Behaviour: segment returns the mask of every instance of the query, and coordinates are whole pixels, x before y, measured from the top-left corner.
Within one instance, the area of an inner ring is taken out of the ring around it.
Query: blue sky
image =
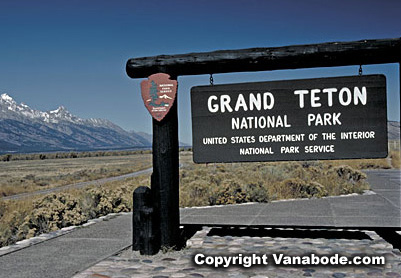
[[[20,1],[0,1],[0,92],[10,94],[18,102],[23,102],[36,109],[51,110],[63,105],[74,114],[84,118],[106,118],[129,130],[151,132],[151,118],[143,104],[140,92],[140,82],[144,79],[129,79],[125,72],[125,63],[129,58],[167,54],[177,54],[227,49],[279,46],[337,41],[351,41],[363,39],[394,38],[401,36],[401,1],[394,0],[322,1],[259,1],[250,0],[212,1],[103,1]],[[358,74],[358,66],[347,67],[214,75],[215,84],[350,75]],[[179,102],[180,140],[191,143],[190,87],[209,84],[209,75],[179,77]],[[363,66],[364,74],[386,74],[388,89],[388,116],[390,120],[400,120],[399,73],[398,63],[375,66]]]

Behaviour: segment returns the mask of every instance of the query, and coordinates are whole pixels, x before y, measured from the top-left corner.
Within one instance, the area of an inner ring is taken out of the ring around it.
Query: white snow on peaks
[[[49,111],[50,114],[58,114],[58,115],[62,113],[63,112],[69,113],[65,108],[64,106],[61,106],[59,107],[55,110]]]
[[[13,98],[9,96],[10,95],[3,93],[0,97],[0,105],[2,106],[1,110],[4,111],[5,109],[5,108],[10,111],[16,111],[17,107],[17,105]]]
[[[50,114],[55,114],[59,113],[59,109],[60,109],[59,107],[58,109],[49,111]]]
[[[58,107],[56,110],[47,111],[47,112],[32,109],[27,105],[23,103],[18,105],[13,99],[13,98],[6,94],[1,94],[0,99],[0,119],[13,119],[23,121],[28,119],[48,124],[71,123],[75,124],[93,126],[100,127],[106,127],[115,129],[120,128],[119,127],[107,120],[99,119],[83,119],[76,116],[72,114],[63,106]]]
[[[1,95],[0,99],[6,102],[12,102],[16,103],[15,102],[12,97],[11,98],[8,94],[5,93],[1,94]]]
[[[61,106],[58,109],[47,112],[32,109],[27,105],[23,103],[18,105],[10,96],[4,93],[0,97],[0,112],[2,111],[0,118],[9,118],[22,120],[24,118],[28,118],[49,123],[58,123],[61,121],[65,121],[77,123],[81,123],[84,121],[78,117],[72,115],[65,107]]]

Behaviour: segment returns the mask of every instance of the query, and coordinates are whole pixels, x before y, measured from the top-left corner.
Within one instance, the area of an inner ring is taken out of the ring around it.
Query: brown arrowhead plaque
[[[176,96],[177,90],[177,80],[170,80],[170,75],[162,73],[152,74],[148,79],[141,82],[141,92],[144,103],[151,116],[158,121],[160,121],[166,116],[173,104]]]

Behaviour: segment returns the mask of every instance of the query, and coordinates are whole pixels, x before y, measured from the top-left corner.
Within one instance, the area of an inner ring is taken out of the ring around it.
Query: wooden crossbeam
[[[177,76],[218,73],[238,72],[261,71],[302,68],[325,67],[390,63],[395,63],[401,61],[401,38],[396,38],[392,39],[366,40],[347,42],[333,42],[316,44],[263,48],[255,48],[235,50],[222,50],[210,52],[182,54],[176,55],[162,55],[151,57],[134,58],[127,61],[126,68],[127,74],[132,78],[143,78],[155,73],[162,72]]]

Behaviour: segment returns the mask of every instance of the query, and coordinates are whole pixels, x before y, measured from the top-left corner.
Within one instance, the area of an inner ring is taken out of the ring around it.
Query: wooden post
[[[162,121],[153,120],[153,172],[151,181],[151,185],[153,200],[153,208],[160,225],[160,243],[162,247],[177,247],[178,243],[179,227],[179,168],[178,145],[178,127],[177,104],[177,96],[175,101],[169,112]],[[170,77],[172,80],[176,79],[175,75]]]
[[[158,229],[158,221],[154,219],[155,217],[153,212],[152,203],[152,198],[151,189],[145,186],[141,186],[136,189],[133,194],[133,242],[132,249],[135,251],[140,251],[140,255],[153,255],[157,253],[160,249]]]

